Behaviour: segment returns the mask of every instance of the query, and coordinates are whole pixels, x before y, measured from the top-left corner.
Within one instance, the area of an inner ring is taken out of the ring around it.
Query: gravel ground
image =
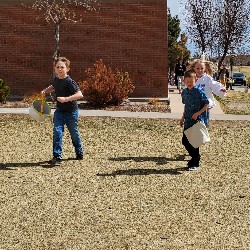
[[[250,249],[250,197],[249,193],[250,169],[250,157],[249,153],[250,137],[249,122],[235,121],[212,121],[209,129],[212,141],[201,148],[202,156],[202,170],[197,172],[189,172],[185,170],[188,157],[181,143],[182,130],[175,120],[120,119],[116,118],[80,118],[79,128],[84,141],[85,157],[83,161],[73,161],[74,154],[68,133],[64,136],[64,161],[60,167],[52,167],[46,162],[51,158],[52,142],[52,121],[49,119],[42,123],[37,123],[25,115],[1,115],[0,122],[1,151],[0,158],[0,180],[1,184],[0,199],[0,249],[8,250],[13,249],[24,250],[28,249],[107,250],[150,250],[183,249],[187,250],[236,249]]]

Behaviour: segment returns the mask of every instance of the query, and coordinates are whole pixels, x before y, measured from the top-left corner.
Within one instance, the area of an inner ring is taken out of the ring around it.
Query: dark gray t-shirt
[[[52,85],[54,87],[55,91],[56,98],[59,97],[66,97],[70,96],[74,94],[80,90],[79,87],[75,81],[70,78],[70,76],[67,76],[67,77],[63,79],[59,79],[58,77],[55,77],[54,82]],[[76,101],[67,102],[65,103],[60,103],[58,100],[57,103],[57,109],[62,111],[71,112],[78,109],[78,106]]]

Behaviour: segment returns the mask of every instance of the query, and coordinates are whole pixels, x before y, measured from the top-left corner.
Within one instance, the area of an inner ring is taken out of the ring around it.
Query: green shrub
[[[1,79],[0,80],[0,103],[6,103],[6,100],[10,92],[10,88],[7,86],[5,81]]]
[[[86,79],[82,82],[78,83],[81,89],[86,100],[91,104],[95,106],[113,105],[117,105],[121,103],[126,99],[127,99],[129,94],[133,92],[134,87],[127,71],[124,74],[122,70],[116,69],[115,68],[114,73],[111,68],[105,66],[102,60],[99,60],[95,63],[93,68],[89,68],[85,71],[86,75]]]

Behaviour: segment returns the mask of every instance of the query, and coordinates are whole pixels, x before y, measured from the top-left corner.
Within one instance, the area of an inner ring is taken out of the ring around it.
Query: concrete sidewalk
[[[181,99],[181,95],[175,86],[170,86],[169,96],[171,111],[171,113],[153,112],[140,112],[118,111],[92,110],[79,110],[80,116],[91,117],[114,117],[135,118],[158,119],[180,119],[182,115],[184,108]],[[210,116],[211,120],[233,120],[250,121],[250,115],[237,115],[225,114],[220,107],[219,103],[217,101],[217,105],[211,110],[211,114]],[[29,108],[0,108],[0,113],[24,114],[29,114]],[[52,109],[52,114],[54,111]]]
[[[180,95],[179,92],[176,88],[177,87],[170,86],[169,91],[169,96],[171,111],[171,113],[180,113],[182,114],[184,109],[184,105],[182,103],[181,93]],[[211,114],[214,115],[223,115],[224,113],[220,106],[220,105],[216,100],[216,106],[212,109],[211,110]]]
[[[182,103],[181,94],[179,94],[179,90],[177,90],[176,86],[169,86],[169,96],[171,111],[172,114],[176,116],[176,118],[180,118],[182,115],[184,109],[184,105]],[[225,114],[221,108],[219,103],[216,100],[216,106],[210,110],[210,119],[213,120],[232,120],[250,121],[250,115],[239,115],[229,114]]]
[[[119,111],[115,111],[95,110],[79,110],[80,114],[80,116],[89,117],[106,117],[135,118],[156,119],[180,119],[183,111],[179,110],[178,112],[172,113],[150,112],[139,112]],[[214,111],[211,115],[211,120],[233,120],[250,121],[250,115],[237,115],[219,114],[215,114]],[[5,114],[9,113],[10,114],[29,114],[29,109],[27,108],[0,108],[0,113]],[[52,115],[54,111],[55,110],[52,110]],[[171,105],[174,106],[173,102]]]

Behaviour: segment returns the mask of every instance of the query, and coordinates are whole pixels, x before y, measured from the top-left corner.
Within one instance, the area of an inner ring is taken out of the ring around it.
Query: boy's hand
[[[68,102],[67,101],[67,97],[57,97],[57,101],[61,102],[62,103]]]
[[[192,115],[192,119],[197,120],[197,119],[199,115],[199,113],[197,112]]]
[[[184,122],[184,118],[182,117],[179,122],[180,126],[183,127]]]

